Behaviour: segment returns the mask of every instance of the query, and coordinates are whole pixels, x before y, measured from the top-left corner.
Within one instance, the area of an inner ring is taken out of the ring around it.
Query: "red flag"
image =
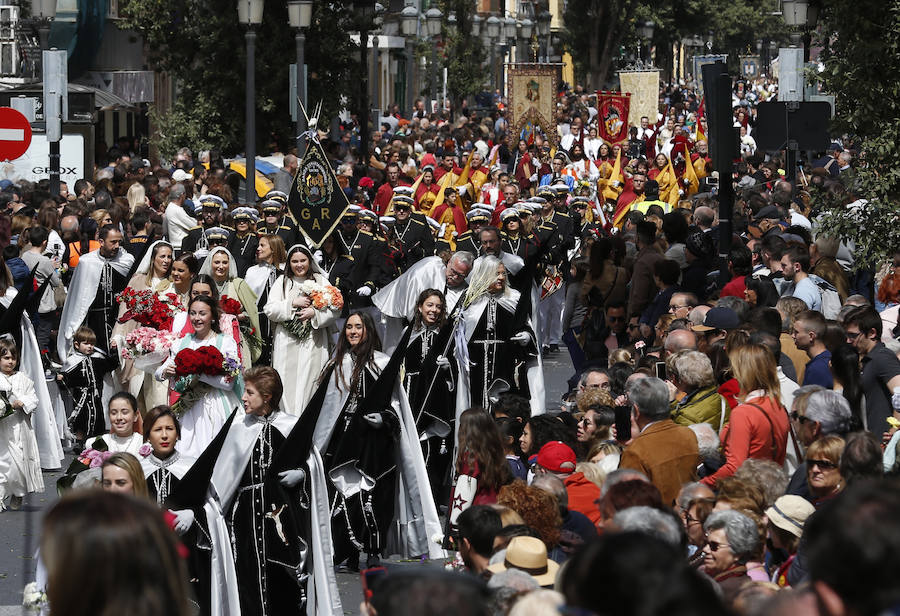
[[[631,93],[597,91],[598,105],[598,132],[600,137],[609,144],[621,143],[628,140],[628,123]]]

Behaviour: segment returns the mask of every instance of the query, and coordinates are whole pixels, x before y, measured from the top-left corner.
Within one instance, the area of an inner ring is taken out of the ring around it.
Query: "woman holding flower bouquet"
[[[183,455],[196,457],[200,455],[224,424],[232,409],[239,405],[239,395],[241,384],[237,345],[232,337],[221,332],[218,302],[209,297],[199,296],[192,299],[188,309],[188,316],[194,332],[186,335],[172,345],[169,357],[163,365],[156,370],[156,379],[162,381],[169,379],[171,389],[180,395],[173,408],[181,423],[181,436],[179,450]]]
[[[114,338],[119,337],[118,346],[122,353],[118,380],[138,401],[139,409],[144,412],[167,401],[167,387],[152,378],[145,378],[146,370],[153,371],[166,357],[165,351],[144,354],[126,339],[138,328],[142,326],[160,331],[170,331],[173,316],[184,310],[180,296],[172,285],[171,274],[173,259],[173,248],[168,242],[160,240],[150,245],[124,292],[120,296],[118,323],[114,326],[112,334]]]
[[[237,277],[237,267],[234,259],[228,250],[222,247],[216,247],[209,253],[199,273],[211,276],[215,284],[219,299],[224,310],[236,316],[240,325],[242,341],[239,355],[244,369],[248,368],[259,359],[262,348],[262,343],[259,333],[259,317],[256,295],[242,278]]]
[[[264,308],[264,313],[275,326],[275,331],[272,364],[281,376],[285,386],[282,401],[283,407],[289,414],[300,415],[315,391],[317,378],[330,358],[329,345],[330,331],[343,306],[343,300],[339,291],[331,285],[309,250],[306,246],[296,245],[289,249],[285,274],[279,277],[269,293],[269,299]]]

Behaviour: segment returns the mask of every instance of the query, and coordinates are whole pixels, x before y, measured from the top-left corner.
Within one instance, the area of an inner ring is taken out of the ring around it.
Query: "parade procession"
[[[900,612],[900,253],[897,89],[900,0],[710,0],[680,4],[640,0],[357,0],[329,3],[312,0],[6,0],[0,7],[0,538],[0,615],[102,616],[461,616],[880,615]]]

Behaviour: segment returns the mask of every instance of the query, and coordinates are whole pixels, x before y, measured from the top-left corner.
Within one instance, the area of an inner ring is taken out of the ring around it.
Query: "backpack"
[[[819,289],[821,295],[822,313],[825,318],[829,320],[835,320],[842,306],[839,294],[834,286],[820,277],[813,275],[808,276],[816,285]]]

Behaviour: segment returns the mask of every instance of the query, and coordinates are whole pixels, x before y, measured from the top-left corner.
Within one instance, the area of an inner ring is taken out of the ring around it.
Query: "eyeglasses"
[[[637,324],[628,324],[628,326],[627,326],[629,330],[634,329],[639,329],[641,325]]]
[[[722,548],[730,548],[730,544],[721,543],[714,541],[707,541],[707,544],[711,552],[716,552]]]
[[[693,517],[687,512],[685,512],[683,518],[684,516],[685,523],[688,525],[702,522],[698,519]]]
[[[446,275],[448,277],[460,278],[464,278],[467,276],[451,268],[447,268]]]
[[[672,312],[679,310],[677,309],[686,308],[691,308],[691,306],[689,305],[669,305],[669,311]]]
[[[609,321],[614,322],[620,322],[625,320],[625,316],[608,316],[605,318]]]
[[[803,415],[800,415],[797,411],[793,411],[790,413],[790,417],[792,420],[800,422],[801,424],[808,421],[813,421]]]
[[[848,332],[850,331],[846,332],[846,339],[849,341],[855,341],[862,333],[861,331],[855,332]]]
[[[807,460],[807,464],[808,470],[818,466],[820,470],[833,470],[839,467],[833,462],[826,460]]]

